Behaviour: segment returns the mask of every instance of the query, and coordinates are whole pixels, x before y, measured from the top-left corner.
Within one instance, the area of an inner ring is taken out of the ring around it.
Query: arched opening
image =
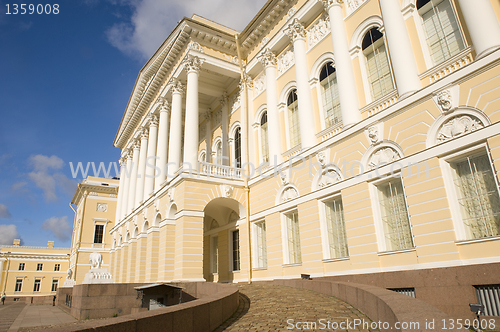
[[[297,146],[301,143],[299,117],[297,89],[293,89],[288,95],[287,99],[288,117],[288,130],[289,134],[290,148]]]
[[[260,138],[261,146],[262,162],[268,162],[269,160],[269,154],[268,133],[268,126],[267,111],[264,111],[261,117],[260,122]]]
[[[203,272],[205,280],[215,282],[231,282],[238,278],[241,267],[240,244],[240,232],[238,222],[245,214],[243,206],[236,200],[228,198],[216,198],[207,204],[204,210],[204,247]]]
[[[339,93],[336,75],[336,70],[334,66],[333,62],[329,61],[322,68],[320,75],[320,80],[322,100],[326,127],[329,127],[341,122],[341,113]]]

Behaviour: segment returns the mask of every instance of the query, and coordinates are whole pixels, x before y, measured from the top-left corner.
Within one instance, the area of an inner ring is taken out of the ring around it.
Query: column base
[[[475,60],[477,60],[482,58],[500,49],[500,45],[497,45],[490,48],[489,48],[478,54],[477,55]]]
[[[407,98],[408,97],[414,94],[418,91],[420,90],[413,90],[411,91],[410,91],[398,96],[398,101],[400,101]]]

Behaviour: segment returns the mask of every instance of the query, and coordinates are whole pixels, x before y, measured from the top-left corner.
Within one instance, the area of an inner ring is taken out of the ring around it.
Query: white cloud
[[[147,0],[129,1],[120,3],[132,6],[133,14],[129,21],[115,24],[106,32],[109,42],[124,53],[146,60],[152,55],[184,16],[189,17],[196,14],[234,29],[241,30],[245,27],[264,4],[265,0],[250,1],[246,0],[192,0],[188,1],[182,0],[167,1]]]
[[[0,218],[2,218],[6,219],[11,218],[11,214],[8,209],[6,205],[2,204],[0,204]]]
[[[66,241],[70,239],[72,232],[72,228],[69,223],[67,216],[64,216],[59,218],[55,217],[52,217],[44,221],[41,227],[45,230],[51,231],[56,237],[58,239],[62,241]]]
[[[28,174],[29,178],[34,182],[37,187],[43,190],[45,199],[50,202],[58,200],[57,191],[58,188],[68,195],[72,195],[76,187],[76,183],[67,177],[62,173],[57,171],[63,168],[64,164],[62,159],[54,155],[50,157],[42,155],[36,155],[29,158],[29,162],[32,166],[34,171]]]
[[[14,239],[20,239],[20,237],[17,230],[17,226],[12,224],[10,225],[0,225],[0,245],[12,245]]]

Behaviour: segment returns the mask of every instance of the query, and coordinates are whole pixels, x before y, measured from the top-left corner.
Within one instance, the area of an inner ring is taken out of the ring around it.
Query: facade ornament
[[[167,196],[168,196],[170,201],[173,202],[175,201],[174,197],[175,193],[175,189],[176,188],[172,187],[167,190]]]
[[[148,208],[146,207],[144,208],[143,208],[142,212],[143,220],[147,221],[145,220],[149,219],[147,217],[148,212]],[[138,227],[137,226],[137,219],[136,217],[133,221],[134,226]]]
[[[223,92],[223,93],[220,99],[220,103],[223,108],[227,103],[228,101],[228,97],[226,92]]]
[[[452,107],[452,98],[451,94],[449,90],[444,90],[437,94],[437,102],[438,104],[441,108],[444,113],[448,112]]]
[[[253,87],[253,80],[250,75],[248,75],[245,71],[244,76],[244,81],[248,89],[252,89]],[[241,81],[240,84],[241,86]]]
[[[317,158],[323,169],[326,166],[327,162],[327,158],[326,151],[324,150],[317,152]]]
[[[370,139],[371,144],[374,144],[378,142],[379,140],[378,128],[375,126],[370,126],[367,131],[369,139]]]
[[[215,121],[214,125],[217,125],[221,123],[222,117],[222,110],[220,109],[216,111],[214,117],[214,123]]]
[[[311,48],[321,41],[324,37],[330,33],[330,22],[328,18],[329,17],[320,17],[317,22],[308,29],[307,33],[307,37],[308,47]]]
[[[327,11],[328,11],[331,6],[341,6],[343,2],[343,0],[320,0],[320,1],[324,6]],[[360,0],[347,0],[349,2],[353,2],[351,1],[357,2]]]
[[[212,219],[210,226],[210,230],[214,229],[219,228],[219,224],[218,223],[215,219]]]
[[[199,57],[188,54],[184,60],[183,62],[186,69],[188,73],[195,72],[195,73],[199,73],[204,62],[204,59],[199,58]]]
[[[477,118],[473,116],[467,115],[460,115],[452,118],[443,124],[438,132],[437,137],[437,142],[443,142],[462,135],[472,132],[476,130],[484,127],[484,124]]]
[[[206,122],[207,121],[211,121],[212,117],[212,111],[209,107],[206,112],[204,112]]]
[[[157,127],[159,123],[159,120],[157,116],[152,114],[150,116],[150,128],[151,126],[155,126]]]
[[[172,87],[172,92],[174,93],[178,93],[182,95],[185,91],[185,87],[183,83],[179,80],[175,78],[173,79],[171,79],[169,83]]]
[[[295,59],[293,51],[289,49],[289,50],[285,52],[278,58],[277,65],[278,71],[278,75],[280,75],[287,71],[290,67],[294,65],[295,61]]]
[[[296,8],[292,7],[291,7],[287,13],[287,20],[291,20],[289,19],[292,18],[295,14],[297,12]]]
[[[227,198],[231,197],[234,189],[234,187],[230,185],[224,184],[220,184],[222,185],[219,185],[222,195]]]
[[[283,192],[281,196],[281,201],[284,202],[295,198],[299,196],[297,190],[293,187],[287,187]]]
[[[390,147],[385,147],[377,150],[372,154],[369,160],[368,165],[369,169],[373,169],[380,166],[390,163],[399,159],[400,159],[400,156],[398,152],[394,149]]]
[[[233,93],[232,100],[231,113],[238,109],[240,107],[241,101],[241,92],[242,90],[240,86],[240,88],[234,95]]]
[[[126,154],[120,158],[119,161],[120,167],[125,167],[126,163]]]
[[[92,252],[89,257],[89,261],[91,265],[91,268],[97,268],[97,269],[101,268],[102,262],[102,256],[100,253],[96,252]]]
[[[188,49],[191,50],[192,50],[202,53],[204,53],[204,51],[200,44],[196,42],[192,42],[188,45]]]
[[[156,200],[155,198],[154,204],[155,212],[159,212],[160,203],[160,199],[158,197]]]
[[[71,269],[69,268],[67,271],[67,276],[66,278],[67,280],[72,279],[72,275],[73,273]]]
[[[234,211],[232,211],[229,217],[228,222],[229,223],[237,222],[240,219],[238,214]]]
[[[266,78],[265,71],[264,73],[254,80],[254,97],[255,97],[264,91],[266,87]]]
[[[115,198],[118,196],[115,194],[110,194],[109,197],[111,198]]]
[[[294,42],[299,39],[301,39],[305,40],[306,34],[305,28],[304,27],[296,17],[295,19],[293,19],[292,23],[288,25],[288,28],[284,30],[284,33]]]
[[[163,102],[160,108],[160,112],[165,112],[170,113],[171,109],[171,103],[165,98],[163,101]]]
[[[277,64],[277,60],[275,55],[269,48],[265,48],[263,52],[262,52],[260,56],[258,56],[258,59],[262,64],[266,69],[269,66],[276,66]]]
[[[108,204],[106,203],[97,203],[97,206],[96,211],[101,212],[107,212],[108,206]]]
[[[133,147],[134,151],[135,149],[139,150],[140,148],[140,140],[136,138],[135,138],[133,142]]]
[[[155,104],[163,105],[167,100],[167,98],[163,96],[159,96],[156,100]]]
[[[97,193],[95,192],[91,192],[90,191],[89,196],[97,196]]]
[[[239,64],[239,60],[237,56],[232,56],[225,54],[223,54],[224,58],[225,58],[229,61],[235,64]]]
[[[347,6],[349,10],[349,12],[351,12],[353,11],[361,5],[365,0],[347,0]]]
[[[141,139],[148,139],[149,137],[149,129],[148,131],[147,127],[142,127],[141,130]]]
[[[323,171],[318,182],[318,187],[322,188],[329,185],[337,182],[341,180],[341,176],[333,169],[327,169]]]
[[[288,171],[280,170],[279,172],[281,180],[282,185],[284,186],[288,185],[290,181],[289,182],[289,178],[287,172]]]

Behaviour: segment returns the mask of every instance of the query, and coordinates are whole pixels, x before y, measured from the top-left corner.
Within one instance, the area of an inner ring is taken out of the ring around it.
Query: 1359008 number
[[[31,14],[54,14],[56,15],[60,13],[59,4],[6,4],[6,14],[10,15],[11,14],[16,15],[18,14],[22,15],[27,14],[33,15]]]

